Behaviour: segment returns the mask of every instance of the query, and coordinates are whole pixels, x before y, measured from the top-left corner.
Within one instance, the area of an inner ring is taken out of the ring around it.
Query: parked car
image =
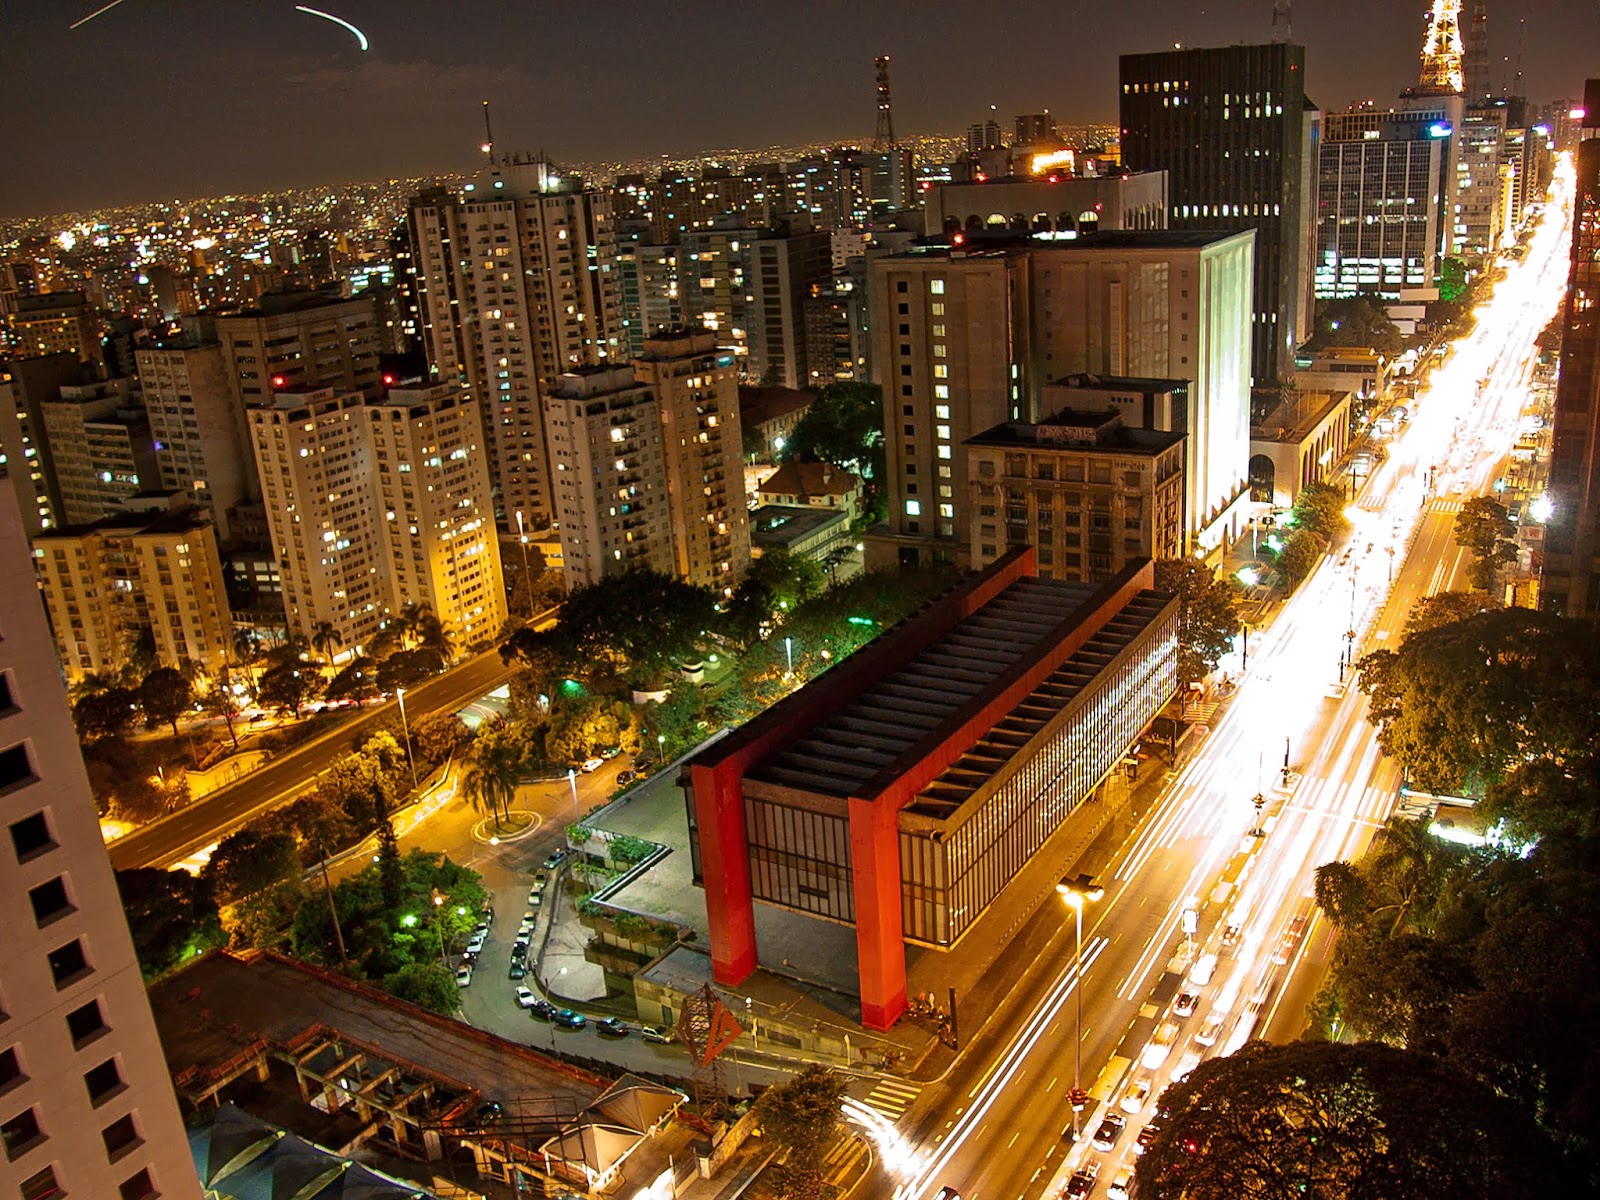
[[[518,986],[515,990],[515,999],[519,1008],[527,1009],[532,1007],[538,998],[532,990],[525,986]]]
[[[1125,1167],[1118,1170],[1116,1174],[1108,1185],[1106,1193],[1108,1200],[1130,1200],[1133,1182],[1133,1170]]]
[[[476,938],[481,937],[486,938],[489,931],[489,924],[485,921],[477,924],[472,931],[471,937]]]
[[[636,777],[636,772],[631,769],[623,769],[617,773],[617,785],[623,786],[633,782]]]
[[[553,1019],[555,1023],[565,1028],[576,1030],[584,1028],[587,1022],[584,1016],[571,1009],[563,1008],[557,1011]]]
[[[541,908],[543,901],[543,893],[538,890],[532,890],[528,896],[527,902],[529,910]]]
[[[1139,1114],[1147,1103],[1153,1086],[1152,1077],[1146,1076],[1135,1080],[1123,1095],[1119,1105],[1123,1112],[1133,1115]]]
[[[550,877],[547,871],[541,869],[534,875],[533,888],[540,891],[544,890],[549,882]]]
[[[1102,1120],[1093,1137],[1093,1148],[1102,1151],[1110,1151],[1115,1145],[1126,1126],[1126,1119],[1120,1114],[1111,1112]]]
[[[614,1016],[598,1020],[595,1024],[596,1031],[599,1035],[618,1038],[626,1038],[631,1031],[629,1026],[619,1018]]]
[[[544,1000],[538,998],[529,1008],[530,1016],[535,1019],[547,1022],[554,1022],[557,1011],[555,1006]]]
[[[554,870],[559,867],[565,862],[568,856],[568,851],[564,848],[558,848],[549,855],[544,861],[543,866],[548,870]]]
[[[676,1039],[674,1031],[666,1026],[653,1026],[647,1025],[641,1027],[641,1035],[644,1041],[652,1044],[667,1045],[674,1043]]]
[[[524,961],[513,958],[508,970],[508,978],[513,981],[525,978],[527,974],[527,969]]]
[[[1071,1200],[1081,1200],[1092,1193],[1098,1176],[1100,1165],[1097,1160],[1089,1160],[1071,1176],[1062,1196]]]
[[[583,773],[591,773],[598,769],[604,765],[604,759],[598,757],[594,757],[586,760],[582,763],[580,768]]]
[[[458,987],[464,988],[470,985],[472,977],[473,967],[464,963],[456,969],[456,982]]]
[[[484,946],[486,939],[486,933],[484,934],[475,934],[469,938],[466,947],[466,953],[475,955],[481,952]]]
[[[527,956],[529,948],[529,942],[520,939],[513,944],[511,951],[511,955],[514,960],[525,960]]]
[[[1158,1122],[1152,1121],[1144,1126],[1137,1135],[1132,1151],[1137,1155],[1142,1155],[1153,1141],[1158,1137],[1161,1131],[1161,1126]]]

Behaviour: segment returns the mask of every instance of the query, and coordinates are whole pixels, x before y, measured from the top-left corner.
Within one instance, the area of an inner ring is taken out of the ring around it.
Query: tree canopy
[[[1343,489],[1323,481],[1315,481],[1304,486],[1297,496],[1288,521],[1295,527],[1319,534],[1329,543],[1349,532],[1350,524],[1344,513],[1346,498]]]
[[[193,957],[226,943],[211,880],[180,869],[139,868],[116,871],[116,882],[142,973],[149,980]]]
[[[1435,1200],[1442,1196],[1535,1197],[1550,1194],[1561,1173],[1553,1148],[1525,1114],[1449,1064],[1431,1056],[1372,1043],[1358,1045],[1312,1042],[1273,1046],[1254,1041],[1231,1056],[1209,1059],[1162,1095],[1167,1118],[1139,1164],[1140,1195],[1148,1200],[1329,1200]]]
[[[880,479],[882,475],[884,425],[882,388],[874,383],[836,382],[819,389],[813,401],[790,435],[782,456],[787,460],[826,462],[869,479]]]
[[[148,723],[152,725],[163,722],[169,723],[175,737],[178,733],[177,718],[189,710],[193,702],[193,692],[190,682],[176,668],[161,666],[144,675],[138,690],[139,698]]]
[[[1456,542],[1471,552],[1474,558],[1470,579],[1474,587],[1486,591],[1494,587],[1499,567],[1516,560],[1516,527],[1505,507],[1491,496],[1475,496],[1465,501],[1455,517],[1453,531]]]
[[[1316,306],[1314,335],[1306,345],[1313,350],[1335,347],[1371,348],[1386,358],[1393,358],[1401,353],[1404,343],[1400,331],[1380,304],[1363,297],[1319,300]]]
[[[243,899],[300,873],[301,863],[293,835],[285,829],[270,829],[260,822],[243,827],[221,839],[201,873],[222,903],[230,903]]]
[[[120,736],[131,727],[138,713],[139,694],[136,689],[120,686],[112,686],[81,695],[72,705],[72,714],[80,737],[87,740]]]
[[[665,677],[672,662],[695,658],[697,643],[717,617],[713,593],[662,573],[646,570],[633,570],[596,584],[574,588],[562,606],[554,644],[569,664],[598,668],[638,684],[657,685]]]
[[[1176,593],[1179,601],[1178,673],[1181,688],[1200,680],[1214,670],[1229,650],[1241,627],[1236,588],[1230,580],[1220,579],[1206,566],[1193,559],[1161,560],[1155,564],[1155,584],[1158,590]]]
[[[258,682],[257,691],[259,703],[298,717],[303,706],[321,687],[320,675],[316,670],[295,661],[288,661],[275,666],[263,673]]]
[[[1311,529],[1299,528],[1291,531],[1278,554],[1277,565],[1288,586],[1293,589],[1306,579],[1315,567],[1319,558],[1327,549],[1327,539],[1321,534]]]
[[[841,1105],[847,1082],[846,1077],[825,1067],[813,1065],[797,1076],[765,1090],[755,1106],[763,1135],[788,1151],[787,1159],[777,1181],[782,1195],[800,1200],[828,1196],[822,1165],[827,1149],[839,1130]]]

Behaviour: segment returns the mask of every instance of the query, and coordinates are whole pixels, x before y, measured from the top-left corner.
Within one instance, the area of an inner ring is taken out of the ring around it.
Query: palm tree
[[[525,757],[523,748],[499,730],[488,729],[479,734],[459,777],[459,786],[468,801],[477,812],[494,816],[499,823],[502,814],[509,821],[509,810],[521,777]]]
[[[343,645],[342,633],[331,621],[321,620],[312,628],[311,645],[320,655],[324,662],[331,663],[336,648]]]
[[[442,657],[448,657],[449,639],[440,619],[431,606],[423,604],[415,606],[410,618],[410,632],[419,647],[436,648]]]
[[[1389,936],[1397,936],[1408,921],[1417,925],[1419,932],[1430,933],[1435,914],[1434,909],[1442,893],[1446,877],[1461,854],[1431,833],[1427,822],[1394,817],[1376,832],[1365,866],[1372,881],[1393,896],[1393,902],[1373,908],[1371,915],[1391,910],[1396,914]]]
[[[256,677],[253,669],[261,654],[260,638],[254,627],[239,627],[234,630],[233,651],[235,657],[246,673],[252,694],[256,687]]]

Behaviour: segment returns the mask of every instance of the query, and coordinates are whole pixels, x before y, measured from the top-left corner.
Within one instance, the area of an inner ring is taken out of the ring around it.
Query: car
[[[1097,1180],[1100,1167],[1098,1161],[1091,1160],[1084,1163],[1082,1167],[1073,1173],[1062,1195],[1065,1200],[1078,1200],[1091,1194]]]
[[[638,774],[634,770],[625,768],[617,773],[616,781],[619,786],[628,784],[634,781]]]
[[[962,1200],[961,1194],[951,1187],[946,1186],[941,1188],[933,1200]]]
[[[471,965],[463,964],[457,968],[455,978],[458,987],[464,988],[470,985],[472,977],[473,969]]]
[[[1107,1187],[1106,1194],[1108,1200],[1130,1200],[1133,1182],[1133,1173],[1132,1169],[1125,1167],[1119,1169]]]
[[[518,1007],[525,1009],[532,1008],[538,998],[532,990],[525,986],[518,986],[515,990],[515,999]]]
[[[1197,959],[1189,973],[1188,980],[1190,990],[1197,990],[1209,984],[1215,972],[1218,960],[1218,956],[1214,954],[1206,954]]]
[[[553,1019],[555,1023],[565,1028],[576,1030],[584,1028],[587,1022],[584,1016],[569,1008],[562,1008],[557,1011]]]
[[[1171,1077],[1172,1083],[1183,1083],[1201,1061],[1201,1053],[1193,1051],[1184,1054],[1174,1069]]]
[[[621,746],[614,746],[600,750],[600,757],[608,760],[617,757],[621,752]]]
[[[543,894],[539,891],[530,891],[527,902],[529,910],[541,908],[543,903]]]
[[[1136,1115],[1142,1111],[1150,1096],[1153,1084],[1151,1077],[1147,1076],[1135,1080],[1124,1094],[1119,1104],[1122,1111],[1131,1115]]]
[[[489,931],[489,926],[487,922],[481,922],[474,927],[471,936],[474,938],[486,938]]]
[[[1286,964],[1295,952],[1307,926],[1307,919],[1303,914],[1293,918],[1279,943],[1273,956],[1273,961],[1280,965]]]
[[[1140,1131],[1136,1138],[1132,1151],[1137,1155],[1142,1155],[1159,1135],[1162,1127],[1158,1122],[1153,1121],[1146,1124]]]
[[[1215,1045],[1219,1038],[1221,1030],[1225,1020],[1224,1014],[1213,1012],[1204,1021],[1201,1028],[1194,1036],[1193,1041],[1201,1046],[1208,1047]]]
[[[554,851],[544,860],[543,865],[546,869],[552,871],[560,867],[566,860],[568,856],[568,851],[564,848],[559,848]]]
[[[508,970],[508,978],[513,981],[525,978],[527,974],[527,969],[524,961],[513,959]]]
[[[529,943],[523,940],[519,940],[513,944],[511,951],[512,960],[525,960],[527,956],[529,947]]]
[[[1181,1018],[1186,1018],[1194,1014],[1199,998],[1195,992],[1180,992],[1174,1003],[1173,1010],[1174,1015]]]
[[[660,1045],[668,1045],[674,1043],[676,1039],[674,1031],[666,1026],[646,1026],[641,1027],[641,1037],[648,1043]]]
[[[462,965],[476,966],[481,952],[467,950],[462,953]]]
[[[1106,1115],[1094,1133],[1092,1143],[1095,1149],[1108,1153],[1113,1148],[1126,1126],[1126,1119],[1120,1114],[1113,1112]]]
[[[1166,1060],[1177,1037],[1179,1027],[1173,1022],[1168,1022],[1161,1025],[1149,1044],[1145,1047],[1141,1059],[1141,1065],[1150,1070],[1154,1070],[1162,1066]]]
[[[550,878],[549,874],[544,870],[540,870],[534,875],[533,889],[541,891],[548,885]]]
[[[1230,921],[1226,927],[1222,939],[1222,945],[1226,947],[1234,945],[1242,934],[1242,923],[1235,919]]]
[[[627,1037],[631,1031],[629,1026],[619,1018],[614,1016],[598,1020],[595,1024],[596,1032],[602,1036],[621,1038]]]
[[[593,757],[586,760],[582,763],[580,768],[583,773],[591,773],[598,769],[604,765],[604,759],[597,757]]]
[[[531,1018],[547,1022],[553,1022],[557,1011],[556,1007],[543,999],[538,999],[528,1008]]]
[[[534,921],[525,919],[519,926],[517,937],[521,938],[526,935],[531,935],[534,928]]]
[[[486,937],[483,935],[475,935],[468,939],[466,947],[466,953],[475,955],[480,953],[485,945]]]
[[[495,911],[493,905],[486,901],[481,911],[482,922],[488,926],[492,926],[495,920]]]

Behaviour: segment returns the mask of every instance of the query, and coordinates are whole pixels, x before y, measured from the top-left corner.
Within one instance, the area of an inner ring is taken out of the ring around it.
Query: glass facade
[[[1109,662],[1096,656],[1098,636],[1069,660],[1042,690],[1059,681],[1079,689],[999,774],[985,785],[986,797],[955,827],[926,832],[901,829],[900,840],[904,935],[908,940],[939,946],[953,945],[1061,824],[1096,788],[1176,690],[1176,610],[1140,633]]]
[[[753,897],[758,900],[820,917],[853,924],[855,915],[848,818],[746,796],[744,801]]]

